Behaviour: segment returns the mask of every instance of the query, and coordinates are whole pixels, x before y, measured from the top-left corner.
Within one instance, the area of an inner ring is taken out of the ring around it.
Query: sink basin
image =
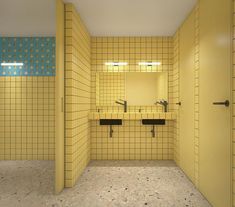
[[[145,125],[165,125],[165,119],[142,119],[142,124]]]
[[[109,125],[110,128],[109,135],[111,139],[113,136],[114,131],[112,127],[114,125],[122,125],[122,119],[100,119],[100,125]]]
[[[122,125],[122,119],[100,119],[100,125]]]

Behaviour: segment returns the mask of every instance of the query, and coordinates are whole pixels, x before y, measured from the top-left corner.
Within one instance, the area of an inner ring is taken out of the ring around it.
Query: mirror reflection
[[[116,106],[118,101],[123,100],[127,101],[128,105],[133,106],[150,106],[156,104],[160,104],[164,101],[168,101],[168,72],[101,72],[96,74],[96,106]]]

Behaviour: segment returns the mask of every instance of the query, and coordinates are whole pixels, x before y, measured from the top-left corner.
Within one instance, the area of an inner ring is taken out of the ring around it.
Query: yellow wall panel
[[[232,11],[232,1],[230,0],[217,1],[209,0],[205,0],[199,2],[200,44],[200,51],[199,55],[200,65],[200,75],[199,82],[200,86],[199,107],[200,112],[199,135],[199,189],[207,198],[213,206],[218,207],[222,206],[227,207],[231,206],[231,152],[231,133],[230,129],[231,117],[231,107],[229,107],[214,105],[213,102],[224,101],[227,99],[230,100],[231,90],[231,57]]]
[[[199,4],[197,4],[189,16],[174,35],[174,63],[173,67],[174,79],[175,81],[173,87],[175,102],[176,103],[180,101],[186,96],[189,103],[185,103],[185,101],[183,101],[184,106],[179,106],[175,105],[175,111],[178,115],[177,116],[177,122],[175,126],[174,133],[174,159],[177,163],[180,166],[184,169],[185,173],[189,176],[196,186],[198,186],[199,180],[199,137],[199,70],[200,66],[199,55]],[[186,94],[185,87],[180,89],[180,84],[182,84],[183,78],[187,76],[188,73],[191,78],[190,85],[191,83],[191,98],[189,98],[190,95]],[[185,112],[184,117],[185,116],[190,116],[191,122],[187,117],[187,124],[184,123],[185,117],[183,118],[181,113]],[[184,108],[185,104],[190,112],[186,112]],[[185,134],[188,129],[188,135],[183,135],[180,131],[181,126],[181,131]],[[185,72],[180,72],[184,68]],[[183,122],[181,123],[180,118]],[[189,144],[191,146],[186,146]],[[189,126],[185,125],[189,124]]]
[[[235,57],[235,30],[233,30],[233,48],[232,46],[233,52],[233,58],[232,75],[233,79],[232,84],[232,88],[233,106],[233,117],[232,121],[233,123],[232,129],[233,128],[232,136],[233,152],[233,158],[232,156],[233,161],[232,178],[233,194],[232,196],[233,206],[235,206],[235,91]],[[235,1],[233,0],[233,28],[235,28]]]
[[[179,68],[180,64],[179,61],[180,57],[179,56],[180,36],[179,31],[177,31],[173,38],[173,61],[172,80],[172,100],[173,104],[172,106],[173,110],[176,114],[177,115],[177,119],[174,125],[173,130],[173,138],[174,138],[173,142],[174,146],[173,144],[174,154],[173,152],[175,162],[179,165],[180,165],[180,146],[179,128],[180,124],[179,107],[180,106],[176,104],[180,102],[179,95],[180,90],[179,83],[179,77],[180,79],[179,72]]]
[[[65,160],[65,152],[64,154],[65,146],[65,124],[64,119],[65,115],[64,108],[64,51],[65,53],[64,44],[65,46],[64,37],[64,4],[62,0],[56,0],[56,80],[55,84],[56,88],[55,95],[55,118],[56,116],[55,125],[56,130],[55,133],[55,193],[59,193],[63,190],[65,181],[65,170],[64,166]]]
[[[190,178],[190,179],[194,181],[194,92],[195,88],[194,83],[194,52],[195,44],[194,46],[195,32],[194,33],[195,25],[194,27],[195,19],[195,11],[193,11],[183,24],[179,30],[180,36],[179,54],[180,74],[180,100],[182,103],[179,110],[180,116],[180,143],[179,141],[180,147],[180,166],[184,171]]]

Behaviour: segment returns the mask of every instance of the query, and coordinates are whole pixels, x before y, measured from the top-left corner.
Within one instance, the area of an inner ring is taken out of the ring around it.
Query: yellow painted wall
[[[174,78],[172,69],[173,67],[173,41],[172,37],[93,37],[91,46],[92,56],[91,55],[92,62],[91,66],[92,74],[91,80],[92,100],[91,108],[93,113],[98,110],[111,112],[118,111],[123,111],[123,107],[115,104],[114,101],[119,95],[123,94],[124,86],[123,76],[112,73],[105,75],[106,87],[109,86],[109,90],[105,92],[113,94],[113,98],[105,99],[100,96],[102,104],[97,107],[97,97],[96,82],[97,72],[149,72],[164,71],[169,72],[169,76],[168,95],[170,104],[168,109],[173,110],[172,104],[175,100],[173,96],[173,87]],[[173,121],[169,121],[166,126],[162,126],[156,127],[157,133],[156,139],[151,137],[151,126],[144,126],[138,121],[124,121],[123,126],[113,126],[114,131],[113,138],[109,138],[109,126],[99,126],[98,121],[91,121],[91,159],[97,160],[106,159],[117,159],[121,160],[136,159],[173,159]],[[134,112],[140,109],[143,112],[163,111],[162,107],[154,106],[128,106],[128,111]],[[159,61],[163,65],[155,67],[138,66],[138,63],[143,61]],[[118,67],[110,67],[105,65],[105,62],[128,62],[128,66]]]
[[[185,21],[182,25],[179,30],[180,35],[179,36],[179,61],[180,69],[179,67],[180,79],[180,100],[182,104],[179,109],[180,116],[179,120],[180,120],[180,139],[179,146],[180,144],[179,150],[180,149],[179,153],[180,159],[180,166],[188,176],[192,180],[194,180],[194,38],[195,30],[194,32],[195,26],[194,27],[195,19],[195,12],[194,10]]]
[[[55,112],[54,108],[55,100],[55,77],[0,77],[0,160],[54,160],[54,142],[55,132],[54,128],[55,122]]]
[[[199,94],[200,85],[199,87],[200,64],[200,60],[199,56],[200,50],[200,41],[199,28],[200,30],[199,23],[199,4],[197,4],[194,9],[195,15],[195,20],[194,24],[195,30],[194,29],[195,34],[194,45],[195,46],[194,51],[194,182],[197,187],[198,187],[199,183],[199,132],[200,134],[199,127],[199,115],[200,117],[199,108],[199,100],[200,92]]]
[[[200,76],[199,80],[200,88],[199,105],[200,117],[199,131],[200,129],[199,138],[200,143],[199,148],[199,189],[204,194],[214,207],[230,207],[231,173],[231,135],[230,131],[231,117],[231,106],[227,108],[223,106],[213,105],[213,102],[224,101],[227,99],[231,101],[230,97],[231,93],[230,89],[231,77],[231,59],[232,9],[232,1],[230,0],[217,1],[209,0],[200,1],[199,15],[200,29],[200,50],[199,54],[200,66]]]
[[[233,105],[233,116],[232,123],[233,121],[232,127],[233,131],[232,132],[232,137],[233,155],[232,159],[233,161],[232,178],[233,193],[232,198],[233,203],[233,207],[235,207],[235,54],[235,29],[233,31],[233,48],[232,46],[233,54],[233,58],[232,75],[232,93],[233,101],[232,99]],[[235,0],[233,0],[233,28],[235,28],[235,4]]]
[[[180,101],[179,92],[180,94],[180,89],[179,82],[180,74],[179,70],[180,64],[179,60],[180,58],[179,54],[180,38],[180,34],[178,30],[173,37],[173,60],[172,79],[172,109],[176,114],[177,119],[174,124],[173,127],[173,151],[173,157],[175,162],[179,165],[180,165],[180,139],[179,134],[180,120],[179,107],[180,107],[177,103],[181,102]]]
[[[65,187],[71,187],[74,185],[88,163],[90,159],[90,130],[88,118],[88,114],[90,110],[90,36],[80,17],[75,8],[72,4],[66,4],[65,7],[65,118],[66,122],[65,155]]]
[[[64,26],[65,22],[64,14],[65,16],[64,8],[64,4],[62,0],[56,0],[56,71],[55,88],[56,88],[55,95],[55,126],[56,129],[55,134],[55,193],[59,193],[63,190],[65,181],[65,165],[64,167],[65,159],[65,123],[64,119],[65,115],[64,108],[64,89],[65,91],[64,84],[64,57],[65,47],[64,49],[65,44],[64,35],[65,30]]]

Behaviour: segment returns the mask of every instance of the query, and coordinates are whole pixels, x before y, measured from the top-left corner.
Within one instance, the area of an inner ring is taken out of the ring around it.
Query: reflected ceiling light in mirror
[[[25,64],[21,63],[1,63],[1,66],[23,66]]]
[[[139,65],[142,66],[157,66],[161,65],[161,62],[139,62]]]
[[[106,62],[105,65],[108,66],[125,66],[129,64],[126,62]]]

